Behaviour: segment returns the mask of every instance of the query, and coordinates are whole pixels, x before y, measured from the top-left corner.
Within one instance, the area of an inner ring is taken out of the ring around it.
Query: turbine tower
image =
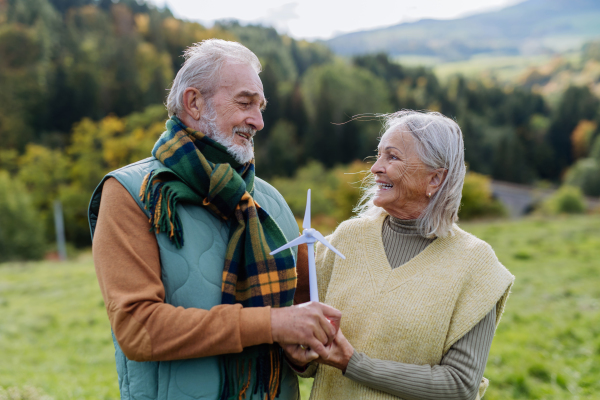
[[[307,202],[303,224],[303,231],[302,235],[270,253],[272,255],[291,247],[306,243],[308,247],[309,275],[310,299],[312,301],[319,302],[318,288],[314,254],[314,243],[318,240],[343,259],[346,257],[341,253],[325,239],[321,233],[311,228],[311,190],[308,188],[307,198]]]

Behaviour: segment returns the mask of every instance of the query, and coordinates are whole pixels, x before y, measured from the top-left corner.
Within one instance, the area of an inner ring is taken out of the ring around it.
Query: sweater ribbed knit
[[[443,356],[455,343],[482,321],[491,309],[495,307],[497,324],[514,277],[499,263],[489,245],[453,226],[454,235],[436,239],[419,254],[399,268],[392,269],[382,243],[382,225],[386,214],[375,218],[367,218],[345,221],[330,238],[331,243],[346,255],[346,260],[336,259],[331,252],[317,245],[317,266],[320,296],[325,302],[341,310],[344,316],[341,328],[355,349],[376,360],[391,360],[407,364],[439,366]],[[321,365],[317,373],[311,398],[318,399],[384,399],[397,397],[344,377],[339,370]]]
[[[496,311],[495,306],[476,326],[452,346],[450,350],[444,355],[439,365],[417,365],[370,358],[366,354],[355,351],[349,362],[344,376],[364,385],[393,395],[406,400],[472,400],[477,398],[480,387],[496,325]],[[487,381],[483,381],[483,385],[487,387]]]
[[[483,375],[495,329],[495,306],[491,311],[470,331],[455,343],[443,357],[439,366],[419,365],[400,363],[396,361],[373,359],[361,352],[355,351],[346,368],[345,377],[377,390],[383,391],[407,400],[472,400],[476,398]],[[422,251],[435,240],[424,237],[418,233],[415,220],[401,220],[388,215],[383,224],[382,241],[391,268],[399,268]]]
[[[491,311],[470,331],[455,343],[443,357],[439,366],[419,365],[400,363],[396,361],[373,359],[361,352],[355,351],[346,368],[345,377],[370,387],[407,400],[472,400],[476,398],[483,375],[495,329],[495,306]],[[417,255],[436,239],[427,239],[418,233],[415,220],[403,220],[388,216],[383,223],[382,240],[390,266],[397,269]],[[312,377],[316,372],[318,363],[313,363],[303,371],[295,370],[301,377]]]
[[[373,359],[363,353],[355,351],[348,364],[344,376],[362,384],[407,400],[472,400],[476,398],[486,365],[495,330],[495,306],[491,311],[470,331],[455,343],[443,357],[439,366],[419,365],[400,363],[396,361]],[[399,267],[417,255],[436,239],[428,239],[419,234],[416,225],[417,220],[401,220],[388,215],[384,222],[382,232],[382,242],[391,267]],[[301,377],[313,377],[319,364],[313,362],[303,372],[292,366]]]

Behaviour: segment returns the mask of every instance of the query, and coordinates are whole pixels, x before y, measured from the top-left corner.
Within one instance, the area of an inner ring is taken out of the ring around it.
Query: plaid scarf
[[[291,250],[286,250],[271,256],[270,251],[286,244],[286,239],[276,222],[252,197],[254,190],[254,161],[241,165],[228,153],[226,148],[200,132],[184,126],[178,118],[173,115],[167,122],[165,131],[154,146],[152,153],[165,167],[153,170],[145,176],[140,192],[140,197],[150,214],[150,222],[155,233],[166,232],[174,245],[180,249],[184,244],[184,234],[177,208],[178,204],[187,203],[204,207],[217,218],[231,221],[230,230],[223,272],[222,295],[222,304],[240,303],[245,307],[282,307],[292,305],[296,282],[296,272]],[[275,346],[268,346],[268,352],[263,351],[258,363],[272,365],[268,372],[263,367],[265,379],[257,378],[261,392],[267,393],[269,398],[273,398],[278,394],[280,378],[273,382],[272,376],[281,376],[281,349]],[[227,373],[222,397],[230,397],[231,376]],[[251,372],[249,368],[247,383],[249,383]]]

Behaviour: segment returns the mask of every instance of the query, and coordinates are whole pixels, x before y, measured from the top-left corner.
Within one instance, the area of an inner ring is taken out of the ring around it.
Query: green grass
[[[552,61],[554,55],[518,56],[507,56],[482,55],[475,56],[467,60],[453,62],[425,63],[424,65],[432,67],[438,78],[442,81],[446,81],[449,77],[459,74],[470,77],[486,77],[493,76],[502,83],[516,83],[523,74],[531,67],[540,67]],[[572,52],[561,54],[565,59],[574,63],[578,63],[580,58],[580,52]]]
[[[512,221],[460,224],[463,228],[479,236],[493,246],[499,258],[517,278],[493,344],[485,375],[491,381],[485,399],[596,399],[600,389],[600,215]],[[76,261],[63,263],[46,262],[0,265],[0,388],[33,386],[57,399],[119,399],[110,329],[95,277],[92,261],[89,255]],[[304,380],[301,384],[303,399],[307,399],[312,380]]]
[[[39,388],[56,399],[119,399],[116,370],[114,363],[114,352],[108,320],[95,276],[91,256],[78,261],[62,263],[46,262],[15,264],[1,264],[0,271],[0,386],[8,387],[13,386],[21,387],[29,385]]]
[[[600,219],[596,216],[558,217],[553,220],[534,219],[525,221],[484,224],[464,224],[463,228],[473,233],[492,245],[501,261],[517,278],[493,343],[485,375],[490,381],[490,388],[485,396],[486,400],[505,399],[597,399],[600,388]]]

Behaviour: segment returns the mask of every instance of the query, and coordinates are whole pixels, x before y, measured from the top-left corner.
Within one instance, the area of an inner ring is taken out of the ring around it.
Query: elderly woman
[[[320,299],[343,313],[341,327],[331,347],[328,358],[309,363],[317,354],[302,346],[285,346],[286,356],[303,376],[315,376],[311,399],[385,399],[400,398],[408,400],[479,399],[488,385],[483,375],[492,339],[514,278],[500,263],[489,245],[459,228],[456,224],[465,173],[464,148],[461,130],[455,122],[438,113],[402,111],[389,116],[378,149],[377,162],[371,167],[373,185],[365,194],[359,216],[341,224],[328,240],[347,257],[343,261],[324,246],[317,246],[316,257]]]

